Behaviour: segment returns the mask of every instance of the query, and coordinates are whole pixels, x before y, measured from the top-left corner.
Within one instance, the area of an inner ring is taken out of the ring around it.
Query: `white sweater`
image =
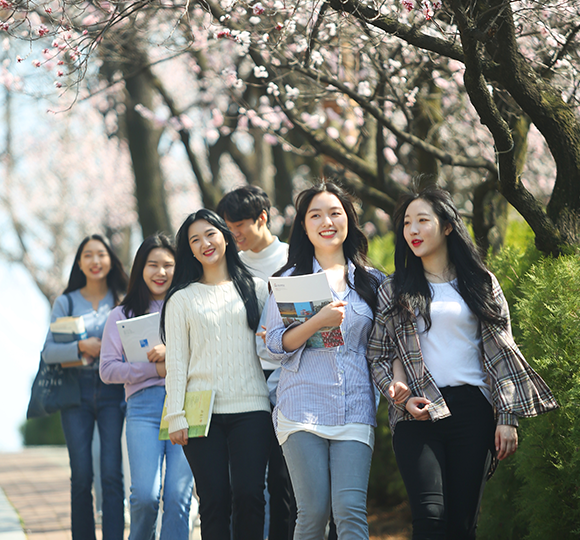
[[[170,433],[187,428],[183,407],[185,391],[215,390],[214,414],[225,414],[255,411],[270,411],[268,391],[256,352],[254,331],[248,327],[245,306],[232,281],[221,285],[208,285],[194,283],[174,294],[167,303],[165,319],[166,341],[166,366],[167,416]],[[267,286],[264,281],[254,277],[259,308],[263,308],[267,295]]]
[[[287,262],[288,256],[288,244],[281,242],[278,237],[274,237],[274,241],[268,246],[259,252],[255,253],[249,250],[240,252],[239,254],[240,258],[248,267],[253,275],[266,281],[279,269]]]

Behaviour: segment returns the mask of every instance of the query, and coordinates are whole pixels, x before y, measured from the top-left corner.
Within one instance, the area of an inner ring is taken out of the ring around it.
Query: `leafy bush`
[[[524,256],[516,251],[505,250],[492,264],[502,284],[516,306],[512,309],[513,323],[522,351],[534,369],[543,377],[554,393],[561,408],[536,418],[521,420],[519,430],[520,444],[515,456],[502,464],[486,489],[480,522],[480,538],[499,539],[506,538],[534,540],[580,538],[580,469],[579,465],[580,431],[576,425],[580,406],[580,373],[577,366],[580,353],[580,262],[577,256],[563,256],[558,259],[541,259],[534,250],[528,250]]]
[[[23,444],[26,446],[49,445],[65,445],[65,440],[60,419],[60,411],[45,418],[37,418],[25,421],[20,428],[23,438]]]

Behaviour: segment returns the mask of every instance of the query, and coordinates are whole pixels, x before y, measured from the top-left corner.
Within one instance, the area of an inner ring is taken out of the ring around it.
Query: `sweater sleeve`
[[[79,361],[80,357],[78,346],[78,342],[74,341],[66,343],[55,342],[52,333],[49,328],[46,338],[42,353],[43,360],[48,364],[69,363]],[[50,323],[56,322],[57,318],[69,316],[67,299],[65,295],[62,295],[56,298],[51,314]]]
[[[125,361],[125,355],[116,322],[126,319],[122,306],[117,306],[110,314],[107,320],[104,330],[102,340],[99,371],[102,381],[107,384],[118,384],[123,383],[136,384],[151,378],[160,379],[155,364],[147,362],[130,363]]]
[[[188,370],[190,357],[189,336],[189,325],[185,297],[186,291],[178,291],[167,301],[165,317],[166,351],[166,371],[167,414],[165,418],[169,422],[168,432],[172,433],[184,429],[189,429],[185,416],[184,406],[188,377]]]

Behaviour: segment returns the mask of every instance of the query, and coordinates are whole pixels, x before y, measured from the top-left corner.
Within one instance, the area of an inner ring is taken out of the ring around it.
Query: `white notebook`
[[[147,353],[155,346],[161,344],[159,332],[160,322],[160,313],[157,312],[137,317],[116,322],[124,350],[127,361],[132,363],[139,362],[148,362]]]

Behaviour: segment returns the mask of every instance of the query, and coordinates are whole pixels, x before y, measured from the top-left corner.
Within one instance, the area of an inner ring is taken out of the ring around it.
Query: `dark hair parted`
[[[394,288],[394,301],[392,310],[413,314],[417,313],[424,318],[426,332],[431,326],[430,308],[432,297],[432,290],[426,277],[421,259],[412,252],[404,237],[404,220],[407,209],[412,202],[419,199],[429,203],[440,222],[440,227],[444,228],[449,223],[453,229],[446,237],[449,263],[454,266],[457,279],[457,290],[472,312],[482,321],[500,325],[504,325],[508,322],[501,312],[501,306],[494,300],[492,292],[492,280],[449,193],[435,185],[430,185],[419,191],[399,198],[394,214],[394,221],[396,229]]]
[[[359,226],[357,214],[351,196],[339,186],[331,182],[324,182],[300,192],[295,202],[296,214],[290,232],[288,262],[274,275],[279,276],[289,269],[293,269],[293,275],[305,275],[313,272],[314,247],[309,239],[303,226],[308,209],[314,197],[319,194],[326,192],[336,196],[344,209],[348,220],[348,231],[343,246],[344,257],[355,265],[354,284],[350,282],[347,274],[347,286],[355,290],[375,313],[377,303],[376,292],[380,283],[378,278],[366,269],[370,264],[367,257],[368,247],[367,238]]]
[[[110,270],[106,277],[107,285],[113,296],[116,306],[127,289],[128,278],[126,273],[120,260],[112,250],[109,244],[104,237],[98,234],[94,234],[84,238],[80,244],[77,250],[67,286],[63,294],[66,294],[82,288],[86,286],[87,280],[79,265],[81,255],[86,244],[91,240],[97,240],[103,244],[110,258],[111,264]]]
[[[173,242],[167,235],[160,233],[155,233],[144,240],[138,249],[135,256],[129,279],[129,283],[127,293],[121,304],[126,317],[137,317],[146,314],[151,301],[151,293],[143,277],[143,273],[151,252],[158,248],[166,250],[175,258],[175,248]]]
[[[224,220],[212,210],[202,209],[189,215],[181,226],[177,234],[176,261],[172,285],[167,293],[161,316],[161,337],[165,342],[165,315],[167,306],[171,298],[176,292],[185,288],[192,283],[200,281],[204,273],[202,264],[194,257],[190,247],[188,234],[189,228],[192,224],[203,219],[220,231],[223,235],[227,244],[225,254],[228,273],[245,306],[248,325],[255,332],[261,316],[255,288],[255,282],[250,272],[240,259],[237,250],[234,239]]]
[[[219,216],[231,222],[237,222],[247,219],[251,219],[255,222],[263,211],[266,211],[268,225],[270,221],[270,213],[271,203],[265,191],[260,188],[255,186],[247,185],[236,189],[226,194],[219,202],[216,211]]]

